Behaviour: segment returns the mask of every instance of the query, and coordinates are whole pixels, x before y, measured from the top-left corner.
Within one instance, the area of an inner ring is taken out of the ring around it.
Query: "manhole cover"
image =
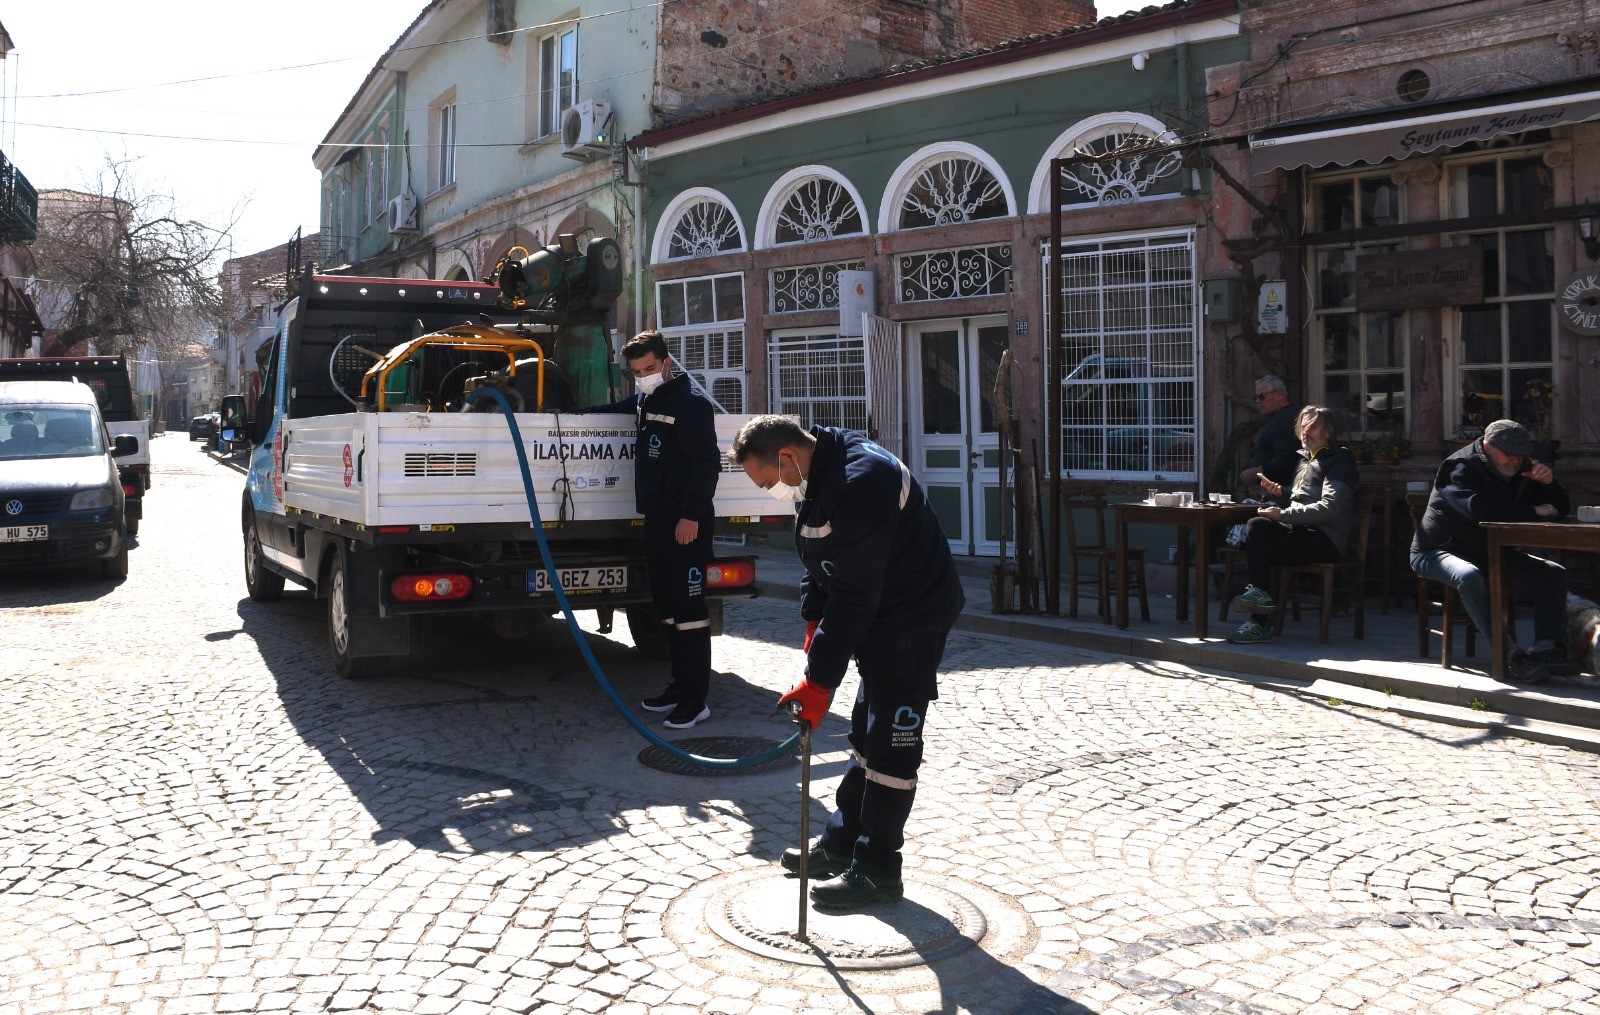
[[[652,744],[640,752],[638,758],[645,766],[658,771],[676,774],[709,777],[755,774],[774,770],[797,764],[798,754],[787,752],[760,764],[738,768],[706,767],[671,754]],[[694,737],[672,742],[678,749],[703,758],[733,759],[758,755],[777,746],[779,742],[755,737],[717,736],[713,737]]]
[[[875,904],[857,911],[836,912],[807,908],[807,942],[798,940],[799,881],[783,877],[774,867],[748,873],[719,888],[705,904],[705,923],[722,939],[750,953],[792,963],[848,969],[888,969],[924,965],[955,954],[979,942],[988,930],[988,922],[976,905],[949,890],[911,878],[905,881],[906,897],[895,902]]]

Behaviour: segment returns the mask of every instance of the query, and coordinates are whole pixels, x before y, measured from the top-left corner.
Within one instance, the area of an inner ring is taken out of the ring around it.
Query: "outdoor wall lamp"
[[[1600,234],[1600,209],[1593,205],[1587,204],[1577,210],[1576,225],[1586,253],[1591,261],[1600,260]]]

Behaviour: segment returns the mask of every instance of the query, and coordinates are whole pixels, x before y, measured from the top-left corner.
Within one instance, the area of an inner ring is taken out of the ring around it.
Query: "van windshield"
[[[20,405],[15,403],[4,406],[0,414],[0,461],[97,455],[105,453],[105,444],[97,417],[89,407],[80,405]]]

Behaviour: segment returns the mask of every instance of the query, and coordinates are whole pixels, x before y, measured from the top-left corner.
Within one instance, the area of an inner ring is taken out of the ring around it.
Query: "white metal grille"
[[[819,177],[804,181],[793,188],[779,210],[773,240],[778,244],[825,241],[840,236],[858,235],[864,232],[863,218],[851,195],[835,180]]]
[[[859,260],[773,269],[769,273],[769,310],[773,313],[788,313],[804,311],[837,310],[839,305],[839,272],[845,270],[863,270],[866,262]]]
[[[471,477],[476,475],[477,453],[405,453],[403,463],[405,477]]]
[[[682,210],[672,227],[667,256],[669,260],[706,257],[738,249],[742,246],[738,223],[731,210],[717,201],[707,198],[689,205]]]
[[[742,329],[709,332],[663,332],[673,359],[726,413],[744,413],[744,334]]]
[[[1062,251],[1063,318],[1060,327],[1064,357],[1059,406],[1063,470],[1076,475],[1181,480],[1196,476],[1196,296],[1192,237],[1158,236],[1067,244]],[[1051,324],[1056,308],[1047,300],[1046,321]],[[1047,361],[1047,385],[1057,374]],[[1047,360],[1054,352],[1047,342]]]
[[[827,425],[865,432],[869,428],[865,339],[824,335],[773,336],[768,343],[772,412],[798,416],[803,426]]]
[[[898,274],[897,299],[903,303],[964,297],[1009,294],[1012,286],[1012,251],[1009,243],[990,246],[904,254],[897,259]]]

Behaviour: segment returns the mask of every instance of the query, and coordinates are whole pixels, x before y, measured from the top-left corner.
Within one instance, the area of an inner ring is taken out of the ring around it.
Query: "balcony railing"
[[[16,166],[0,152],[0,242],[23,243],[30,242],[37,237],[38,195],[34,188]]]

